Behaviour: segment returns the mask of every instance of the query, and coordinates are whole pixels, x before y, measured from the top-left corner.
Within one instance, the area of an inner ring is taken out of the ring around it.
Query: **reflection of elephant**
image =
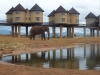
[[[45,41],[45,31],[48,32],[48,41],[49,39],[49,27],[45,26],[33,26],[30,30],[30,39],[32,39],[32,37],[35,41],[35,36],[39,34],[41,34],[41,39],[43,40],[44,39]]]

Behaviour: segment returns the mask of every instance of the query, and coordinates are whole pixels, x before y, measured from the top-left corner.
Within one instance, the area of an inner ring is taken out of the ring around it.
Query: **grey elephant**
[[[41,39],[44,40],[45,40],[45,32],[48,32],[48,41],[49,39],[49,27],[47,26],[33,26],[30,30],[30,39],[34,38],[32,39],[35,40],[35,36],[39,34],[41,34]]]

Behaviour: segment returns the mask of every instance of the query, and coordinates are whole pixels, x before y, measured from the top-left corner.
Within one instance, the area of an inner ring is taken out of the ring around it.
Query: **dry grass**
[[[46,48],[59,47],[72,45],[74,43],[100,43],[100,37],[85,38],[51,38],[50,40],[46,40],[46,41],[39,39],[41,38],[36,38],[36,40],[31,40],[28,38],[22,37],[24,38],[19,38],[13,37],[15,38],[9,37],[0,37],[0,45],[1,43],[0,48],[14,48],[14,47],[19,49],[22,48]]]
[[[74,45],[76,43],[100,43],[100,37],[85,38],[79,37],[81,38],[50,38],[50,40],[44,40],[46,41],[39,39],[41,38],[37,38],[34,40],[30,40],[29,38],[23,37],[19,37],[21,38],[6,36],[8,37],[0,36],[0,51],[2,51],[1,54],[3,51],[4,55],[6,53],[7,54],[11,53],[9,54],[16,54],[30,52],[47,51],[45,50],[49,49],[48,50],[51,48],[55,49],[53,48],[64,47]]]

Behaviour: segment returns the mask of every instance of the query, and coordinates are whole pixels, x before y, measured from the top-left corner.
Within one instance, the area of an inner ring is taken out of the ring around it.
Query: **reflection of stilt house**
[[[79,69],[79,60],[75,59],[70,60],[66,59],[60,59],[56,61],[50,61],[50,64],[49,64],[51,67],[58,68],[71,69]],[[56,63],[53,63],[54,62]]]
[[[29,66],[39,67],[43,67],[43,65],[45,57],[43,53],[42,53],[41,57],[38,57],[37,53],[35,54],[31,54],[27,55],[29,54],[25,54],[25,59],[22,60],[21,56],[20,55],[12,56],[12,63],[17,64],[24,65],[22,64]],[[30,57],[28,56],[30,55]]]
[[[53,51],[53,58],[54,59],[50,60],[49,66],[52,67],[56,68],[54,67],[58,68],[71,69],[79,69],[79,60],[75,59],[74,56],[74,49],[73,48],[69,48],[65,51],[67,51],[67,54],[65,59],[62,58],[63,54],[63,50],[61,48],[60,51],[60,58],[57,59],[56,54],[56,50]],[[58,60],[55,60],[56,59]]]
[[[88,57],[88,59],[86,61],[86,65],[88,69],[96,69],[97,65],[100,64],[100,59],[99,61],[100,57],[100,44],[96,44],[95,46],[95,44],[91,44],[90,47],[90,57]],[[96,47],[96,48],[95,49],[95,47]]]

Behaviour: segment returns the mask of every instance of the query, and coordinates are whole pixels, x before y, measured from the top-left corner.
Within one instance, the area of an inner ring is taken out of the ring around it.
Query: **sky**
[[[100,15],[100,0],[0,0],[0,7],[1,5],[0,12],[0,20],[5,20],[6,19],[6,15],[5,14],[12,6],[15,7],[20,3],[24,8],[26,8],[30,9],[37,3],[44,11],[43,16],[43,20],[44,22],[48,22],[48,17],[47,16],[55,9],[56,10],[60,5],[66,9],[66,10],[70,10],[72,7],[78,11],[80,13],[79,18],[79,23],[85,24],[85,17],[91,12],[95,15],[97,16]]]

